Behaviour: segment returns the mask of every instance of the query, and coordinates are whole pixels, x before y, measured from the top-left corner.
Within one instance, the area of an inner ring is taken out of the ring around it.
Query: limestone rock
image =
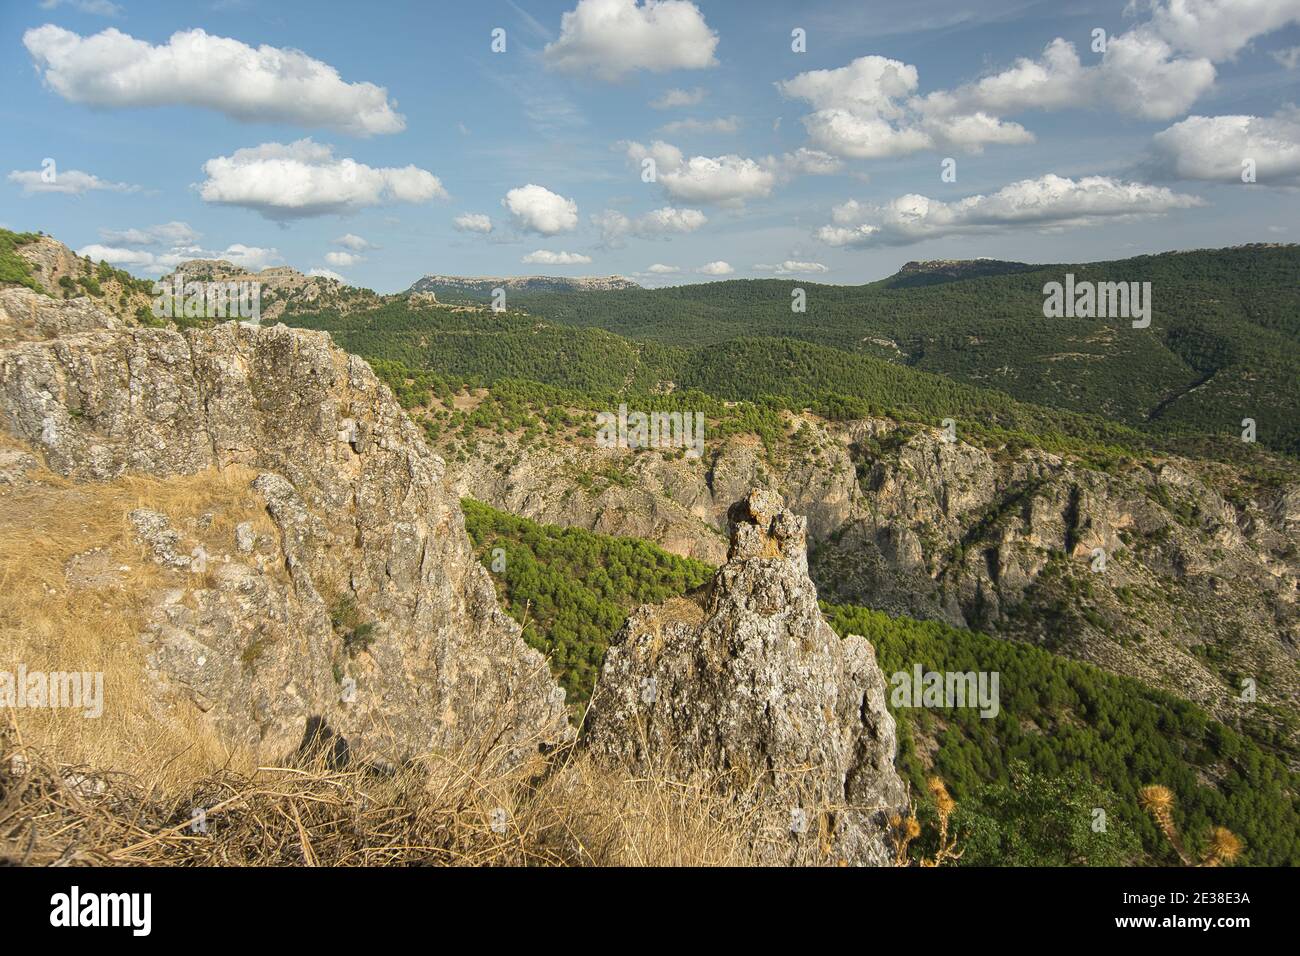
[[[149,599],[143,647],[159,719],[170,719],[193,704],[228,741],[252,746],[264,760],[280,760],[309,736],[309,725],[341,737],[347,753],[365,760],[392,761],[484,740],[497,740],[517,759],[573,738],[564,701],[544,658],[521,639],[518,626],[500,610],[492,582],[471,551],[458,501],[443,483],[444,466],[365,362],[334,347],[326,334],[230,323],[189,332],[124,326],[78,300],[35,302],[24,290],[3,292],[0,347],[0,429],[43,457],[47,466],[75,480],[98,481],[134,473],[163,479],[238,465],[254,476],[246,492],[275,529],[269,535],[242,524],[210,555],[196,538],[206,521],[175,528],[165,515],[140,508],[129,516],[145,555],[158,564],[169,585]],[[29,319],[35,309],[40,335],[17,336],[14,326]]]
[[[776,863],[821,863],[886,864],[891,856],[883,832],[888,812],[905,804],[904,787],[893,765],[896,748],[894,720],[885,707],[885,685],[870,644],[860,636],[840,640],[821,615],[807,565],[805,519],[788,511],[775,493],[755,490],[730,510],[731,543],[727,562],[718,570],[700,605],[684,599],[637,609],[607,649],[584,731],[584,744],[601,757],[716,781],[755,803],[753,842],[760,858]]]

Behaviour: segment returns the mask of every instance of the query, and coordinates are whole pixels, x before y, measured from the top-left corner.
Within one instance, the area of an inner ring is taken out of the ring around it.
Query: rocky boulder
[[[187,718],[195,707],[223,738],[277,761],[307,740],[329,737],[340,752],[383,763],[485,740],[519,758],[572,738],[563,697],[542,656],[523,642],[517,625],[499,609],[491,580],[471,551],[458,502],[443,483],[444,466],[366,363],[335,348],[326,334],[228,323],[205,331],[126,328],[104,313],[91,322],[84,302],[39,301],[32,334],[16,335],[13,323],[29,321],[27,294],[4,293],[9,337],[0,337],[0,427],[29,447],[52,469],[74,480],[108,481],[123,475],[190,476],[218,469],[246,476],[248,498],[265,517],[261,534],[246,522],[216,540],[199,528],[171,527],[166,515],[139,509],[128,517],[143,554],[161,568],[167,586],[144,598],[148,607],[141,657],[157,693],[152,705],[159,720]]]
[[[734,790],[738,800],[753,802],[753,842],[759,857],[774,863],[841,863],[884,865],[891,857],[884,835],[886,816],[907,801],[895,764],[895,724],[885,705],[885,684],[869,641],[853,635],[842,641],[822,618],[806,561],[806,519],[789,512],[774,492],[752,491],[731,509],[729,557],[697,602],[683,599],[637,609],[611,643],[602,667],[583,734],[584,744],[600,757],[710,781]]]

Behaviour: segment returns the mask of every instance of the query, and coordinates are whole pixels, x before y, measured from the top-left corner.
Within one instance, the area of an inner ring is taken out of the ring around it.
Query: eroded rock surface
[[[776,493],[754,490],[730,510],[730,545],[727,559],[697,603],[684,599],[637,609],[609,646],[584,730],[585,746],[605,758],[717,782],[754,804],[753,841],[760,856],[772,862],[886,864],[891,856],[883,834],[887,812],[906,803],[903,785],[894,768],[895,724],[885,705],[885,684],[869,641],[853,635],[842,641],[821,616],[806,559],[806,519],[787,510]]]
[[[351,755],[388,762],[480,740],[499,740],[518,757],[572,737],[562,695],[542,656],[522,642],[518,626],[499,609],[492,583],[469,549],[459,504],[443,483],[444,466],[365,362],[334,348],[326,334],[227,323],[209,330],[184,332],[126,326],[82,300],[61,301],[7,289],[0,302],[0,426],[66,477],[92,482],[134,473],[165,478],[239,465],[252,476],[246,493],[264,508],[274,533],[259,534],[248,524],[233,530],[223,552],[208,554],[162,514],[140,509],[129,518],[147,556],[185,584],[150,595],[143,649],[161,720],[196,706],[224,737],[274,761],[300,746],[310,726],[342,736]]]

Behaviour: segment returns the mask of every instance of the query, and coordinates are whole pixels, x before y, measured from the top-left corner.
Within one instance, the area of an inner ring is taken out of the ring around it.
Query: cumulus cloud
[[[629,237],[656,238],[693,232],[709,221],[702,211],[691,209],[681,209],[667,206],[633,219],[615,210],[606,210],[592,217],[593,224],[600,230],[603,242],[609,245],[616,245]]]
[[[706,92],[703,88],[697,87],[689,91],[678,88],[671,88],[659,97],[649,103],[650,108],[661,110],[697,105],[705,98]]]
[[[543,59],[548,67],[567,73],[591,73],[606,81],[615,81],[634,70],[661,72],[677,69],[698,69],[717,65],[714,53],[719,38],[708,26],[699,8],[687,0],[579,0],[575,9],[562,15],[560,38],[544,47]]]
[[[670,133],[685,132],[690,133],[694,132],[703,133],[711,132],[728,134],[738,132],[740,124],[736,116],[707,120],[702,120],[691,118],[670,122],[660,127],[661,132]]]
[[[454,228],[458,231],[485,234],[490,233],[494,227],[488,214],[464,213],[455,217],[452,222]]]
[[[140,188],[129,184],[102,180],[98,176],[78,170],[62,170],[52,169],[48,174],[45,170],[13,170],[8,175],[8,180],[21,186],[24,194],[28,195],[43,194],[60,194],[80,196],[90,191],[134,192]]]
[[[531,264],[564,265],[587,264],[592,262],[591,257],[581,254],[562,251],[558,252],[547,250],[537,250],[522,257],[522,262]]]
[[[353,212],[363,208],[393,202],[421,202],[448,196],[437,176],[413,165],[397,168],[373,168],[352,159],[335,159],[332,147],[305,138],[290,144],[268,143],[235,151],[231,156],[211,159],[203,167],[208,179],[198,188],[203,201],[252,209],[275,221]]]
[[[345,268],[350,267],[359,263],[365,261],[365,257],[361,255],[349,252],[339,251],[331,251],[325,254],[325,259],[328,264],[340,268]]]
[[[664,275],[675,274],[681,272],[680,267],[656,263],[648,267],[647,272],[656,275]]]
[[[1032,142],[1032,136],[1022,127],[973,110],[964,115],[955,110],[940,120],[920,112],[915,94],[919,80],[916,67],[899,61],[875,55],[860,57],[842,68],[808,71],[776,85],[785,97],[807,101],[815,111],[802,119],[813,145],[838,157],[876,159],[905,155],[926,149],[953,148],[978,153],[986,144],[1011,144]]]
[[[648,157],[655,160],[656,180],[673,197],[692,202],[736,206],[751,198],[760,198],[769,195],[777,180],[777,173],[770,161],[761,162],[733,154],[716,157],[695,156],[687,159],[677,147],[656,140],[648,146],[635,142],[625,144],[629,159],[639,164]]]
[[[1270,117],[1243,115],[1191,116],[1153,136],[1152,151],[1156,170],[1167,178],[1240,183],[1245,159],[1254,161],[1256,183],[1300,187],[1300,109],[1291,106]]]
[[[777,275],[810,274],[820,274],[830,271],[826,265],[817,262],[790,260],[786,259],[783,263],[766,265],[758,263],[752,267],[753,271],[760,272],[767,272]]]
[[[143,229],[133,228],[122,230],[100,229],[99,234],[109,246],[137,246],[168,245],[172,246],[193,245],[198,242],[201,235],[185,222],[173,221],[167,223],[157,224]]]
[[[814,111],[802,120],[814,145],[842,157],[872,159],[900,156],[928,149],[979,152],[984,146],[1033,143],[1033,134],[1003,117],[1031,110],[1106,109],[1145,119],[1168,120],[1183,114],[1215,83],[1217,62],[1234,57],[1255,38],[1300,20],[1300,8],[1294,0],[1154,0],[1149,19],[1107,40],[1103,53],[1081,55],[1072,42],[1058,36],[1036,57],[1020,57],[1009,67],[953,89],[918,95],[919,78],[915,66],[881,56],[863,56],[838,69],[808,71],[776,85],[785,96],[809,102]]]
[[[1215,61],[1231,59],[1257,37],[1270,33],[1289,24],[1300,23],[1300,7],[1292,0],[1167,0],[1154,5],[1150,28],[1180,50]]]
[[[78,255],[87,256],[96,261],[102,260],[114,265],[138,270],[147,274],[160,275],[172,271],[183,262],[197,259],[210,260],[221,259],[254,273],[281,260],[278,250],[235,243],[222,250],[206,250],[196,245],[178,245],[165,252],[157,253],[144,249],[92,244],[78,250]]]
[[[369,241],[354,234],[348,233],[333,240],[334,244],[341,246],[354,252],[362,252],[374,247]]]
[[[145,249],[139,249],[116,247],[99,244],[90,244],[77,250],[77,255],[89,258],[94,261],[105,261],[117,266],[133,266],[140,267],[153,265],[155,258],[154,254]]]
[[[22,39],[48,87],[70,101],[96,107],[190,106],[212,109],[239,121],[284,123],[310,127],[324,127],[359,136],[399,132],[406,126],[383,88],[370,83],[345,83],[336,69],[297,50],[264,45],[254,48],[234,39],[213,36],[200,29],[176,32],[166,44],[154,45],[111,28],[87,38],[52,24],[28,30]]]
[[[512,216],[517,227],[526,231],[549,235],[573,230],[578,224],[578,208],[576,202],[535,184],[527,185],[509,190],[501,203]]]
[[[1098,106],[1146,119],[1167,119],[1185,112],[1213,83],[1217,72],[1209,59],[1180,57],[1169,43],[1148,29],[1142,28],[1109,39],[1105,52],[1094,64],[1084,65],[1073,43],[1060,38],[1053,40],[1038,59],[1021,58],[1010,68],[954,90],[929,94],[918,106],[934,123],[954,116],[980,111],[993,114],[1014,113],[1034,109],[1093,108]]]
[[[333,280],[343,284],[347,284],[346,278],[333,270],[317,267],[309,270],[307,276],[320,277]]]
[[[719,276],[732,274],[735,270],[730,264],[724,261],[718,260],[706,264],[695,270],[697,273],[712,276]]]
[[[1151,216],[1202,205],[1200,198],[1152,185],[1120,181],[1107,177],[1086,177],[1076,180],[1049,174],[1042,177],[1013,183],[990,195],[977,195],[949,203],[915,194],[904,195],[880,206],[850,201],[832,210],[832,224],[821,227],[815,236],[831,246],[863,247],[877,245],[905,245],[943,236],[986,233],[1011,228],[1057,228],[1098,224],[1103,221]]]

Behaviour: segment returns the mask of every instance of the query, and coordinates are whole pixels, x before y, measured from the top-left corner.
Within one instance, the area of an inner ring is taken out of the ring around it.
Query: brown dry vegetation
[[[0,489],[0,669],[14,674],[21,662],[30,671],[103,672],[105,708],[100,719],[86,720],[80,710],[32,708],[11,711],[6,720],[23,743],[71,763],[134,773],[148,766],[167,783],[178,783],[224,766],[252,767],[202,730],[197,711],[174,713],[164,722],[150,711],[151,696],[145,682],[141,633],[149,596],[162,588],[184,586],[186,575],[157,566],[133,534],[128,515],[136,507],[157,510],[204,542],[214,556],[228,550],[236,523],[252,520],[259,532],[274,533],[274,526],[248,488],[253,472],[236,467],[165,480],[131,476],[104,483],[76,483],[38,466],[25,472],[28,481]],[[210,513],[212,522],[204,528],[198,519]]]
[[[309,760],[293,766],[258,767],[248,754],[228,748],[205,726],[196,708],[157,713],[145,675],[141,633],[152,593],[188,585],[188,575],[157,566],[134,535],[128,515],[136,507],[156,510],[205,546],[216,561],[229,549],[236,523],[251,520],[259,533],[276,533],[259,500],[247,492],[253,473],[237,467],[166,479],[126,477],[107,482],[72,482],[38,465],[14,485],[0,485],[0,670],[103,672],[105,709],[99,719],[85,719],[80,710],[31,708],[0,711],[0,863],[39,865],[721,865],[750,863],[745,810],[711,786],[678,782],[665,774],[619,772],[569,752],[516,765],[495,745],[453,754],[430,754],[386,775],[362,766],[339,771]],[[194,810],[205,812],[206,832],[195,831]],[[499,739],[488,727],[478,740]]]
[[[0,735],[0,865],[327,866],[423,865],[598,866],[746,865],[754,861],[745,841],[746,821],[735,803],[706,786],[686,785],[656,774],[637,776],[599,767],[584,757],[510,767],[491,751],[430,756],[387,776],[362,768],[334,772],[320,762],[256,770],[250,775],[226,769],[183,784],[172,776],[170,789],[147,784],[150,774],[108,773],[57,763],[16,742],[12,731]]]

